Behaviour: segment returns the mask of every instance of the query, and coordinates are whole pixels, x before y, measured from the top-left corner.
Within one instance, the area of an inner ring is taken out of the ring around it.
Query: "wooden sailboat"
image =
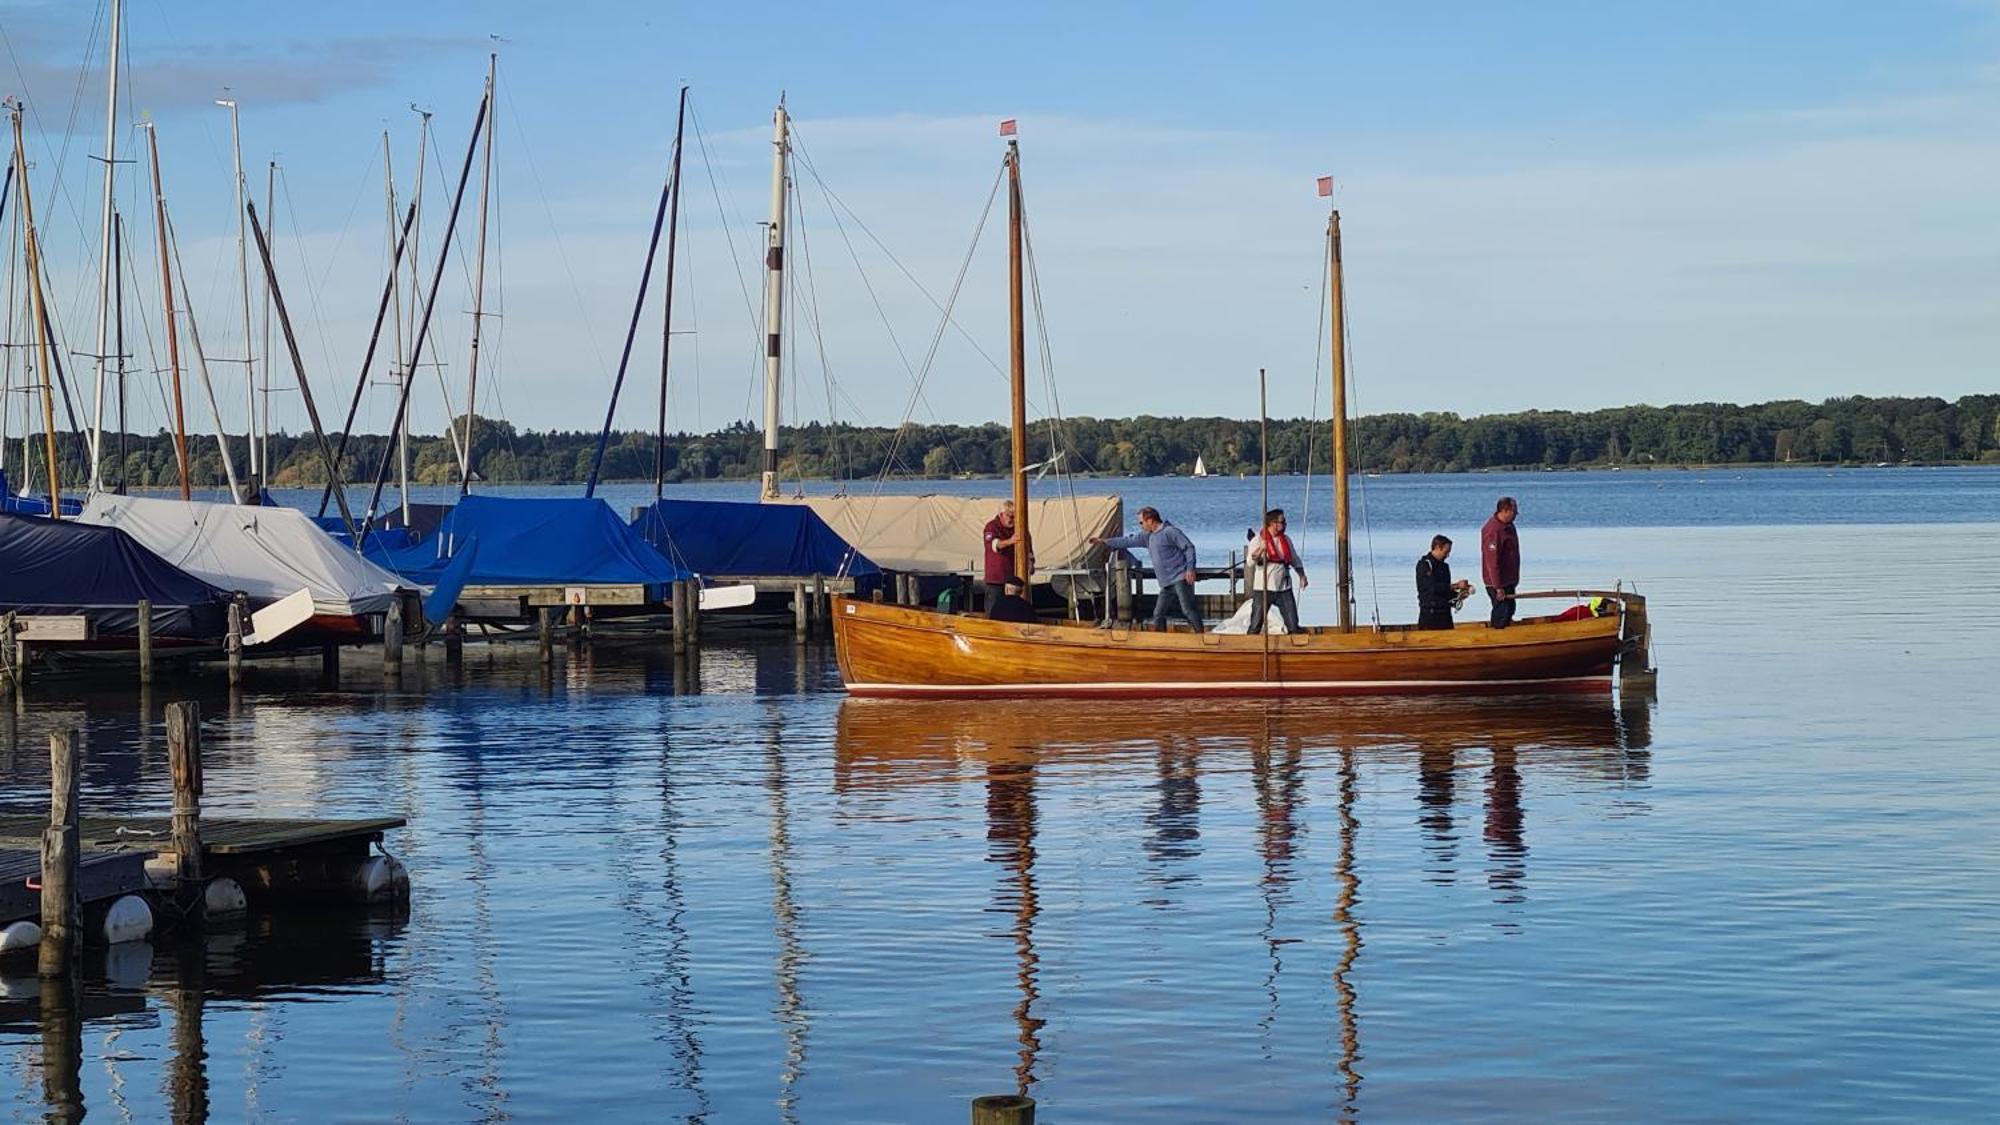
[[[844,598],[836,599],[833,628],[838,664],[847,691],[856,696],[924,697],[929,696],[1323,696],[1352,694],[1610,691],[1617,673],[1650,670],[1645,599],[1622,590],[1522,592],[1519,598],[1605,598],[1613,612],[1579,620],[1527,617],[1499,631],[1478,622],[1450,630],[1420,630],[1408,625],[1355,628],[1349,529],[1348,471],[1339,215],[1335,209],[1328,225],[1334,397],[1333,428],[1339,623],[1284,636],[1144,631],[1133,625],[1098,626],[1089,622],[1012,623]],[[1022,204],[1018,143],[1010,140],[1006,160],[1009,182],[1012,375],[1013,491],[1017,513],[1027,513],[1025,367],[1022,291]],[[1017,573],[1030,573],[1025,533],[1017,539]]]

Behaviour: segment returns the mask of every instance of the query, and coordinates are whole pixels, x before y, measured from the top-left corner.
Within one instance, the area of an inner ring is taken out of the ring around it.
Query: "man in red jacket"
[[[1498,499],[1494,514],[1483,526],[1481,536],[1482,570],[1483,583],[1492,605],[1489,625],[1495,629],[1507,627],[1514,617],[1516,589],[1519,581],[1519,557],[1518,534],[1514,525],[1518,512],[1516,501],[1509,496]]]

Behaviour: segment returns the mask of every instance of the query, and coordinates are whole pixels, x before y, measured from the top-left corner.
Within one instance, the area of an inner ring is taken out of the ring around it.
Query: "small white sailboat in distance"
[[[1193,469],[1191,475],[1196,478],[1205,478],[1210,475],[1201,456],[1198,455]]]

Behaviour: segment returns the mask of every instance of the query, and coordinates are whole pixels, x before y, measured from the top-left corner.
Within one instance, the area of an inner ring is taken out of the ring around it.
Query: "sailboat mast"
[[[413,194],[410,215],[408,241],[410,299],[408,333],[413,340],[417,331],[416,318],[422,303],[421,273],[418,259],[421,228],[422,204],[427,173],[428,137],[431,115],[413,105],[412,109],[419,114],[420,124]],[[406,526],[409,515],[407,504],[409,469],[409,442],[410,420],[405,411],[396,430],[399,482],[404,501]],[[399,385],[399,401],[407,400],[410,382],[414,381],[417,368],[415,355],[404,355],[399,347],[404,382]],[[447,418],[447,433],[454,432]]]
[[[767,236],[766,271],[766,368],[764,418],[764,444],[760,499],[769,502],[778,498],[778,432],[780,423],[783,292],[783,256],[787,208],[786,187],[786,169],[788,148],[788,115],[782,96],[774,115],[772,191],[772,204]]]
[[[489,70],[486,81],[486,98],[488,109],[485,120],[478,243],[475,261],[473,322],[471,339],[464,437],[460,448],[461,496],[469,493],[477,380],[483,320],[484,275],[486,255],[494,133],[497,105],[494,101],[497,53],[489,54]]]
[[[393,174],[391,136],[386,127],[382,134],[385,194],[386,251],[389,261],[389,317],[393,326],[394,348],[390,364],[392,377],[400,392],[408,373],[403,364],[404,343],[403,324],[403,308],[399,283],[401,268],[399,257],[400,242],[396,220],[396,196]],[[398,446],[400,508],[404,526],[409,526],[410,511],[407,471],[407,426],[390,436]]]
[[[113,217],[116,157],[116,130],[122,7],[121,0],[112,0],[110,11],[109,52],[107,58],[107,92],[100,242],[100,294],[96,338],[96,369],[94,415],[89,444],[91,463],[89,488],[94,492],[100,488],[102,481],[102,435],[107,375],[107,352],[114,252]]]
[[[18,102],[12,108],[12,126],[15,144],[15,159],[20,187],[20,203],[24,228],[25,267],[27,271],[39,360],[44,421],[44,441],[47,464],[50,516],[52,520],[61,520],[59,466],[53,396],[49,333],[39,257],[39,240],[34,221],[22,122],[22,108]]]
[[[159,162],[156,130],[149,122],[142,125],[147,134],[155,204],[156,235],[160,254],[161,282],[167,350],[173,402],[175,447],[181,496],[184,501],[191,497],[189,464],[172,274],[169,257],[169,236]]]
[[[688,87],[684,85],[680,88],[671,176],[672,192],[669,205],[667,258],[664,285],[664,305],[661,370],[655,457],[655,495],[657,501],[663,494],[665,471],[665,442],[667,418],[674,287],[685,119]]]
[[[1014,571],[1025,584],[1029,579],[1031,557],[1027,489],[1027,433],[1025,387],[1025,326],[1023,260],[1023,208],[1018,141],[1009,139],[1007,158],[1009,184],[1009,282],[1012,497],[1015,509]]]
[[[1335,209],[1330,212],[1328,230],[1330,283],[1329,288],[1331,336],[1332,424],[1332,452],[1335,495],[1338,620],[1341,632],[1353,631],[1354,625],[1353,577],[1350,542],[1348,423],[1346,388],[1344,302],[1339,212]]]
[[[270,475],[269,441],[271,394],[271,328],[272,288],[267,284],[264,288],[261,327],[261,353],[265,358],[260,388],[260,424],[258,428],[259,459],[264,468],[266,476]],[[275,253],[275,213],[274,200],[277,165],[274,159],[267,163],[266,215],[271,217],[271,226],[267,234]]]
[[[216,104],[229,109],[232,122],[232,143],[235,174],[235,207],[238,229],[237,241],[242,320],[242,339],[245,356],[246,438],[249,449],[248,466],[251,502],[260,502],[264,481],[257,440],[256,383],[255,357],[252,353],[251,310],[247,263],[247,231],[245,225],[246,180],[242,168],[240,137],[240,116],[237,102],[232,98],[217,100]]]
[[[129,460],[129,427],[127,415],[127,374],[124,333],[123,298],[123,266],[124,226],[122,214],[114,214],[113,237],[113,272],[114,344],[116,357],[117,423],[119,440],[117,477],[115,487],[121,495],[126,491]]]

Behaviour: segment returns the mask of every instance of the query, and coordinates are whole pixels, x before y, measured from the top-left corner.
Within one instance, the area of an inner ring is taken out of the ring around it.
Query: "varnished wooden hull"
[[[1058,623],[1027,625],[837,598],[833,624],[838,662],[845,686],[852,695],[901,697],[1302,696],[1577,691],[1608,691],[1627,635],[1621,615],[1575,621],[1529,620],[1499,631],[1477,624],[1446,631],[1422,631],[1400,627],[1352,632],[1314,631],[1288,636],[1225,636]]]

